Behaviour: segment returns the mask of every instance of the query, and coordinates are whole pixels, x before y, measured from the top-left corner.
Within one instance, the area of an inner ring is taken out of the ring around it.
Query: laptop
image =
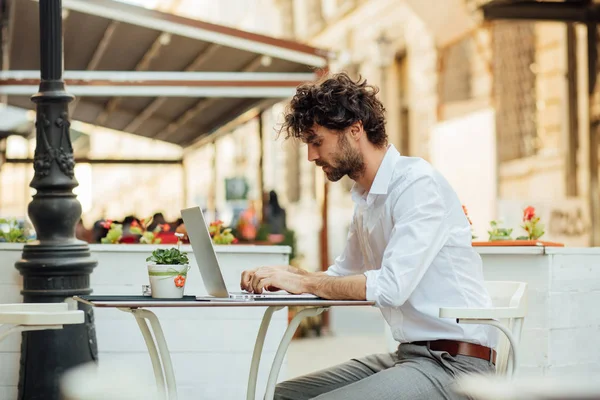
[[[294,300],[303,299],[317,299],[318,297],[312,294],[292,294],[286,291],[268,292],[257,294],[244,291],[236,292],[229,292],[226,287],[218,260],[203,212],[198,206],[181,210],[181,214],[185,225],[192,249],[206,289],[211,298],[216,299],[252,300],[257,299],[279,300],[290,299]],[[207,296],[197,296],[197,300],[206,300]]]

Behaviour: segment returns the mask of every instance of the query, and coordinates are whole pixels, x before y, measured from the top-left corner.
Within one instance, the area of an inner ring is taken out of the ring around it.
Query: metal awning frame
[[[600,22],[600,3],[594,3],[589,0],[566,0],[562,2],[556,2],[532,1],[528,0],[524,1],[518,1],[494,0],[480,5],[479,9],[484,19],[488,20],[507,19],[566,22],[589,23],[596,23]]]
[[[205,135],[237,115],[234,111],[244,112],[258,104],[270,104],[293,96],[298,85],[318,79],[326,71],[329,60],[335,53],[293,41],[271,37],[157,11],[112,0],[62,0],[62,21],[69,21],[73,15],[86,15],[108,20],[103,36],[93,36],[93,51],[84,65],[79,59],[76,70],[65,70],[64,79],[68,92],[76,97],[69,107],[72,118],[91,124],[138,134],[148,121],[155,119],[157,131],[142,136],[174,143],[184,146],[196,140],[186,137],[194,133],[190,126],[204,112],[209,112],[212,119],[207,125],[196,128],[199,136]],[[23,107],[23,99],[39,92],[40,70],[15,70],[11,58],[11,45],[15,38],[10,30],[3,39],[3,65],[0,74],[0,97],[7,102],[15,97],[22,99],[11,104]],[[117,67],[106,69],[106,59],[113,49],[115,42],[126,25],[150,30],[158,34],[151,42],[145,41],[142,47],[146,52],[135,55],[136,65],[123,70]],[[183,38],[205,43],[202,47],[181,55],[181,63],[171,63],[165,70],[156,61],[172,42]],[[11,13],[5,13],[3,22],[11,29],[18,14],[14,12],[17,4],[38,3],[38,0],[6,0]],[[220,72],[218,55],[223,53],[230,56],[239,51],[239,60],[233,68],[224,68],[225,72]],[[130,122],[124,121],[133,110],[138,113]],[[150,98],[155,98],[140,109],[138,105]],[[98,114],[89,116],[98,110],[101,103],[103,108]],[[225,104],[235,104],[230,111]],[[80,116],[83,109],[88,117]],[[184,99],[197,99],[195,103]],[[93,97],[102,99],[96,103]]]
[[[77,96],[159,97],[237,98],[283,98],[293,96],[297,86],[305,82],[317,79],[317,75],[313,73],[261,73],[239,72],[177,72],[121,71],[66,71],[64,77],[70,93]],[[0,95],[30,95],[38,90],[39,82],[39,71],[0,71]]]

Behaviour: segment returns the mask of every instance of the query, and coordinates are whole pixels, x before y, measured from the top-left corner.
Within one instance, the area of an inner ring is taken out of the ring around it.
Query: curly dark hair
[[[377,147],[381,148],[387,145],[387,135],[385,131],[385,108],[381,102],[376,96],[379,91],[377,87],[367,84],[366,80],[353,81],[346,73],[342,72],[334,75],[319,82],[304,84],[299,86],[285,113],[285,118],[279,133],[286,132],[286,139],[292,137],[305,140],[307,132],[315,123],[329,129],[341,131],[360,120],[370,142]]]

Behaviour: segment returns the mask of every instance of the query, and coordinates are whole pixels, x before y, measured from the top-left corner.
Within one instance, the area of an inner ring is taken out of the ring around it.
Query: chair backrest
[[[525,317],[527,310],[527,283],[511,281],[485,281],[485,286],[491,298],[494,307],[509,307],[515,309],[520,315],[520,317]]]
[[[515,340],[517,345],[520,341],[521,334],[525,317],[527,313],[527,283],[510,281],[486,281],[485,286],[492,300],[493,308],[511,308],[511,318],[498,318],[500,323],[507,327]],[[503,333],[499,333],[498,338],[496,370],[497,374],[506,374],[508,369],[508,362],[510,351],[510,343]],[[491,317],[494,318],[493,311]]]

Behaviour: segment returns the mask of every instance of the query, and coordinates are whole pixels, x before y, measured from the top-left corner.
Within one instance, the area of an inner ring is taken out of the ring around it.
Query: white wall
[[[498,254],[502,252],[510,252],[512,249],[495,249],[488,251],[479,247],[483,260],[485,280],[512,280],[528,282],[528,314],[525,319],[520,348],[520,374],[527,376],[568,376],[588,378],[597,377],[600,372],[600,362],[595,350],[600,348],[600,313],[596,310],[600,300],[600,272],[599,263],[600,253],[597,249],[575,248],[538,248],[539,255],[509,254]]]
[[[443,174],[456,191],[461,201],[467,208],[472,221],[474,230],[479,240],[487,240],[487,231],[490,221],[496,218],[497,176],[495,138],[495,112],[491,109],[486,109],[457,118],[438,123],[433,130],[431,145],[431,161],[434,167]]]
[[[171,354],[179,393],[179,399],[228,399],[237,400],[245,397],[252,354],[256,337],[265,307],[246,309],[157,309],[153,310],[160,319]],[[141,294],[141,284],[149,283],[144,259],[157,246],[151,245],[91,245],[92,255],[100,262],[91,276],[91,286],[95,294]],[[153,380],[152,365],[140,330],[131,315],[114,309],[94,309],[99,361],[125,361],[138,365],[140,371]],[[242,270],[264,265],[281,265],[289,262],[282,246],[276,252],[260,253],[248,246],[249,251],[234,253],[228,252],[222,246],[218,254],[225,280],[229,290],[239,290],[239,280]],[[17,396],[21,335],[13,334],[0,344],[0,400],[15,400]],[[0,303],[22,303],[21,295],[22,279],[13,264],[21,257],[20,245],[2,244],[0,248]],[[257,398],[262,398],[270,367],[280,340],[287,326],[287,308],[274,314],[265,342],[257,387]],[[186,286],[186,294],[205,294],[201,278],[189,246],[182,246],[184,250],[189,251],[192,265]],[[280,374],[280,380],[286,379],[286,360]],[[243,246],[236,246],[236,250],[241,250]],[[269,247],[263,246],[263,250],[268,251]]]

